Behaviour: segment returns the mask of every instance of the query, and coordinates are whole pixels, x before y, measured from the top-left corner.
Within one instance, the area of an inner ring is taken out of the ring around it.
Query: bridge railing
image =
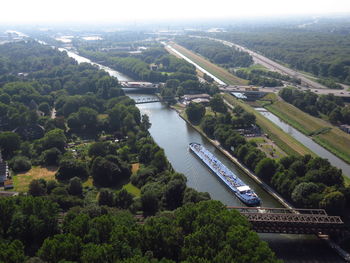
[[[263,213],[284,214],[306,214],[319,215],[323,215],[327,216],[326,210],[322,209],[296,209],[280,208],[276,208],[256,207],[245,207],[227,206],[228,209],[233,209],[237,210],[241,213]]]

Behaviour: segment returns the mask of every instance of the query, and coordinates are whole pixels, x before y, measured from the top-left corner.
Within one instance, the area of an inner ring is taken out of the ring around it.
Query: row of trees
[[[283,84],[284,83],[280,80],[273,78],[262,77],[261,74],[255,73],[252,71],[249,72],[248,70],[240,69],[239,69],[235,71],[235,73],[238,77],[249,80],[249,84],[252,85],[258,85],[262,86],[271,87],[282,86]]]
[[[204,106],[190,104],[185,112],[189,109],[198,111],[202,117],[195,120],[209,137],[218,140],[224,149],[229,151],[260,178],[273,187],[284,197],[298,207],[309,208],[321,208],[325,209],[332,214],[342,215],[347,207],[350,205],[350,188],[345,186],[341,170],[334,167],[325,159],[317,157],[314,158],[308,155],[301,157],[292,156],[283,158],[278,161],[266,157],[265,153],[258,149],[256,143],[247,141],[244,137],[234,130],[238,127],[248,127],[256,122],[254,115],[247,113],[239,106],[235,107],[232,113],[221,114],[216,117],[209,115],[205,116],[205,110]],[[243,117],[244,123],[237,127],[237,120]]]
[[[322,114],[328,116],[330,122],[334,124],[343,123],[350,124],[350,106],[344,104],[342,98],[334,96],[333,94],[323,95],[318,95],[312,92],[308,91],[300,91],[296,89],[292,88],[285,88],[278,93],[284,100],[292,104],[298,108],[314,116],[318,117]]]

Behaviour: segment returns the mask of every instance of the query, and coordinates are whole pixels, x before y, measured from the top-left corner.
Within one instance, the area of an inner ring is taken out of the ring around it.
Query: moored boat
[[[253,190],[240,179],[230,170],[223,164],[209,151],[205,147],[198,143],[190,143],[189,147],[192,152],[196,154],[197,157],[207,165],[216,176],[220,178],[225,185],[245,204],[249,206],[259,206],[261,202],[260,198],[257,195]]]

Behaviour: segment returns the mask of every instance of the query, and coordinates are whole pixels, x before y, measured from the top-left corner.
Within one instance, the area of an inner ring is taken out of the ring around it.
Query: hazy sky
[[[0,22],[44,22],[48,21],[53,22],[109,22],[147,20],[153,20],[157,21],[161,20],[178,19],[225,18],[235,18],[245,16],[266,16],[273,15],[278,16],[286,14],[312,14],[345,12],[350,13],[350,0],[244,0],[176,0],[172,1],[164,0],[1,0],[1,9]]]

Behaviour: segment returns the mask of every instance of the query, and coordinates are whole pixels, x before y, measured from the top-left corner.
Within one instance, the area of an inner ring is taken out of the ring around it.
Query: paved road
[[[219,39],[207,37],[209,39],[220,42],[226,45],[231,47],[235,47],[250,54],[253,58],[255,62],[263,65],[271,70],[280,72],[288,75],[291,77],[299,78],[302,82],[302,84],[315,89],[326,89],[328,88],[324,86],[317,82],[311,80],[306,77],[303,74],[291,69],[284,66],[274,61],[255,52],[244,47],[231,42]]]

